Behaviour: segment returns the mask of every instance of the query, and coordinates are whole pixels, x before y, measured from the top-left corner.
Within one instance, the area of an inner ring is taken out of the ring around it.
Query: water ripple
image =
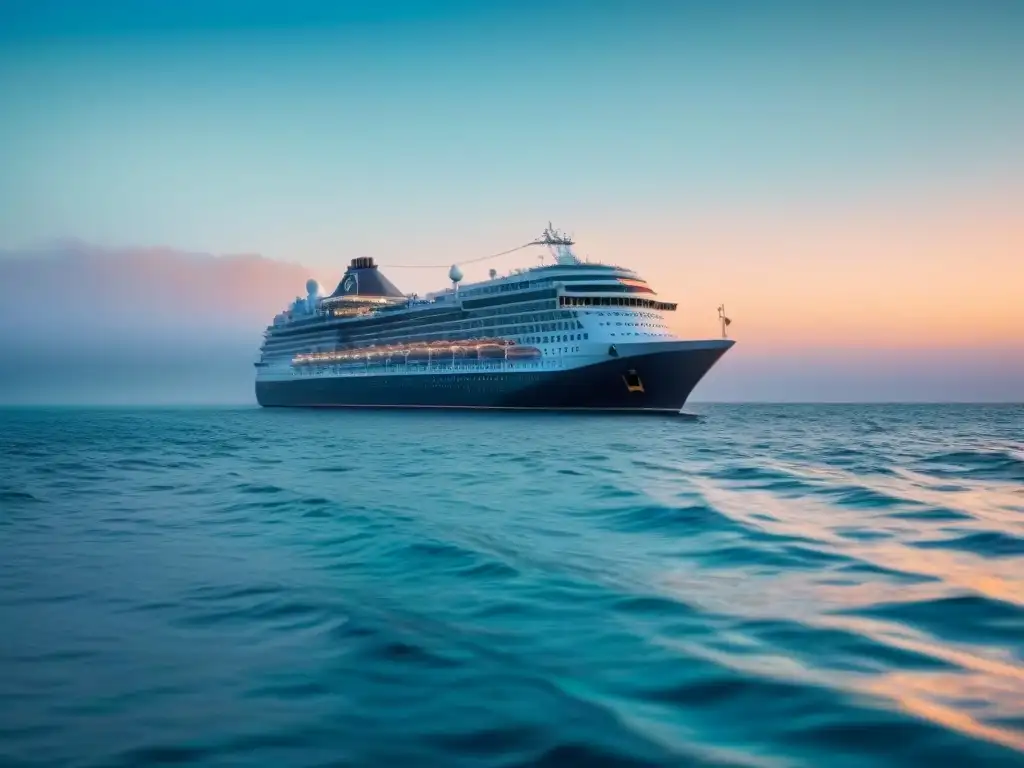
[[[696,419],[594,419],[521,414],[315,413],[250,409],[0,410],[0,765],[218,765],[615,766],[1022,765],[1024,756],[1024,408],[1017,406],[704,406]]]

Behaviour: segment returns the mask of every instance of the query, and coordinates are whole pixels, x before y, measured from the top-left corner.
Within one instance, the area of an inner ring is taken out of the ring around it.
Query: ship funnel
[[[372,257],[357,257],[352,259],[346,272],[333,294],[328,298],[333,299],[341,297],[363,297],[404,298],[403,294],[381,273]]]

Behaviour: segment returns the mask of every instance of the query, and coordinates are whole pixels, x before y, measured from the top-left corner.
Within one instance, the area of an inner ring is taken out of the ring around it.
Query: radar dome
[[[449,271],[449,277],[451,281],[456,283],[460,282],[463,278],[463,273],[458,265],[453,264]]]
[[[306,283],[307,296],[320,296],[322,292],[321,287],[317,280],[310,278]]]

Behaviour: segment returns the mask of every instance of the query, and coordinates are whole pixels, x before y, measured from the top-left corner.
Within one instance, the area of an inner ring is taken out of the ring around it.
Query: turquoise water
[[[1024,406],[733,406],[692,406],[697,418],[635,418],[514,413],[265,411],[254,408],[169,410],[0,410],[0,765],[230,765],[508,766],[525,765],[821,766],[1024,765]]]

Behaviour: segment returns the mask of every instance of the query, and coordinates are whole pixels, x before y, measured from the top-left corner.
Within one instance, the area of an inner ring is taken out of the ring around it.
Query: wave
[[[861,407],[703,406],[700,420],[521,419],[461,413],[456,422],[435,414],[266,412],[254,409],[32,411],[9,412],[0,438],[0,622],[5,628],[0,667],[0,763],[138,765],[179,761],[208,764],[781,766],[786,765],[1012,765],[1024,762],[1024,653],[1024,496],[1023,408],[890,407],[885,420]]]
[[[962,477],[1011,482],[1024,482],[1024,453],[1017,451],[994,449],[975,449],[938,453],[923,457],[913,465],[935,476],[946,478]]]

